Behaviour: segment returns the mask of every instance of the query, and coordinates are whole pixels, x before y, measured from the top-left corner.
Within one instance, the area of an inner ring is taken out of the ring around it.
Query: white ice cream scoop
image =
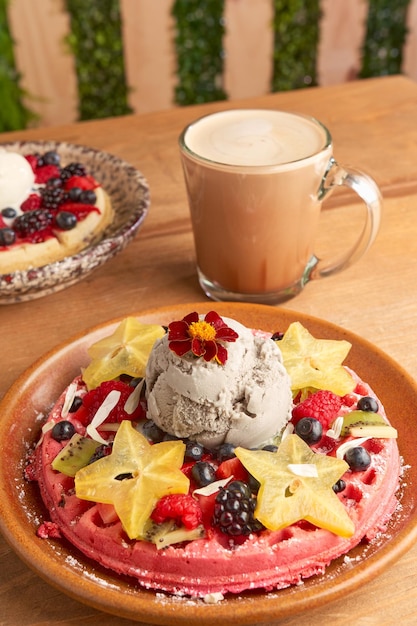
[[[9,207],[18,208],[30,193],[35,181],[35,176],[31,167],[27,160],[20,153],[9,152],[5,150],[0,150],[0,210]]]

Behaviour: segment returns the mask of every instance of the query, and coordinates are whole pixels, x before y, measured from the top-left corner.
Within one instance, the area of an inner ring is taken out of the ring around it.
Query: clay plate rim
[[[228,597],[220,603],[212,605],[199,601],[176,598],[135,587],[132,581],[111,574],[80,554],[68,544],[38,539],[35,534],[37,520],[42,519],[44,508],[37,495],[35,485],[26,483],[22,477],[23,459],[26,449],[38,436],[40,427],[39,414],[45,414],[63,389],[88,361],[87,346],[111,331],[124,316],[87,330],[43,356],[18,378],[0,404],[0,417],[3,435],[3,452],[0,459],[0,529],[13,549],[25,563],[50,584],[75,599],[100,610],[132,620],[164,625],[187,625],[198,621],[202,626],[221,625],[226,623],[249,624],[276,620],[321,606],[353,591],[378,575],[411,547],[417,539],[417,514],[413,486],[417,484],[417,467],[412,467],[413,451],[417,446],[417,431],[407,428],[409,417],[407,406],[417,405],[417,386],[409,374],[387,355],[367,341],[352,333],[326,321],[298,312],[261,305],[204,302],[169,306],[132,313],[144,322],[166,324],[194,310],[204,313],[214,308],[220,315],[232,317],[251,327],[272,331],[283,330],[293,321],[299,321],[319,338],[347,339],[353,345],[346,362],[373,387],[382,400],[394,426],[398,429],[400,452],[407,466],[406,487],[401,494],[401,512],[392,518],[386,538],[369,546],[356,548],[349,554],[353,559],[348,567],[341,559],[331,564],[324,575],[307,580],[303,585],[273,592],[250,592]]]

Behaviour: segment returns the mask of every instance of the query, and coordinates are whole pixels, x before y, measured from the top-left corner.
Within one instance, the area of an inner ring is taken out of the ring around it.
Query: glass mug
[[[262,109],[239,109],[217,112],[194,121],[183,130],[179,142],[194,236],[199,282],[206,295],[215,300],[240,301],[270,304],[277,304],[297,295],[310,280],[329,276],[346,268],[360,258],[374,241],[379,228],[382,199],[376,183],[364,173],[340,166],[333,157],[332,137],[326,127],[314,118],[282,111]],[[359,237],[353,246],[337,259],[321,260],[314,255],[314,246],[319,223],[322,202],[338,185],[352,188],[366,205],[365,223],[361,225]]]

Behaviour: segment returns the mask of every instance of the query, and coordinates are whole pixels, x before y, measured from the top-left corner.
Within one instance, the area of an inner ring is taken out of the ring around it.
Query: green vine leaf
[[[128,89],[126,85],[119,0],[66,0],[66,7],[70,16],[71,26],[71,33],[67,39],[69,46],[75,57],[76,70],[78,85],[79,109],[79,120],[96,119],[123,115],[133,112],[128,103]]]
[[[175,0],[172,10],[176,23],[175,45],[177,57],[177,71],[178,83],[175,89],[175,100],[177,104],[184,105],[223,100],[227,97],[223,87],[223,70],[224,0]]]
[[[367,28],[365,42],[363,47],[362,66],[359,77],[363,78],[401,73],[404,45],[407,33],[406,21],[408,9],[411,0],[375,0],[370,0],[367,21]]]
[[[9,0],[0,0],[0,92],[1,96],[0,117],[0,132],[13,131],[22,129],[27,127],[28,123],[36,119],[37,116],[26,107],[23,102],[25,96],[29,96],[20,86],[20,81],[21,77],[16,68],[14,54],[14,42],[11,36],[9,26],[7,8],[8,10]]]
[[[273,23],[274,33],[273,74],[271,87],[272,91],[284,91],[317,85],[317,54],[321,13],[319,0],[274,0],[274,19]]]

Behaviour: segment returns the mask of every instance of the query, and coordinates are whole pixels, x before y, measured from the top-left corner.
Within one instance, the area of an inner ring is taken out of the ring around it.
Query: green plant
[[[406,23],[407,11],[411,0],[369,0],[369,5],[366,36],[362,56],[362,67],[360,73],[361,78],[383,75],[397,74],[401,72],[403,56],[403,49],[407,32]]]
[[[175,89],[175,101],[182,105],[207,102],[226,99],[226,94],[222,87],[223,68],[224,0],[175,0],[172,11],[176,21],[176,28],[175,43],[177,58],[177,69],[178,83]]]
[[[35,119],[35,115],[23,104],[23,97],[26,95],[20,86],[20,75],[16,69],[13,49],[14,45],[10,32],[8,21],[7,11],[9,0],[0,0],[0,92],[1,96],[0,115],[0,132],[19,130],[25,128],[30,121]]]
[[[121,20],[119,0],[66,0],[66,5],[71,21],[71,32],[67,39],[75,58],[76,70],[78,85],[79,109],[79,119],[83,120],[109,117],[127,114],[132,112],[127,100],[128,91],[125,78],[122,36],[121,35]]]
[[[317,85],[316,61],[319,36],[319,27],[321,14],[319,0],[274,0],[274,19],[273,23],[274,37],[272,91],[282,91]]]

